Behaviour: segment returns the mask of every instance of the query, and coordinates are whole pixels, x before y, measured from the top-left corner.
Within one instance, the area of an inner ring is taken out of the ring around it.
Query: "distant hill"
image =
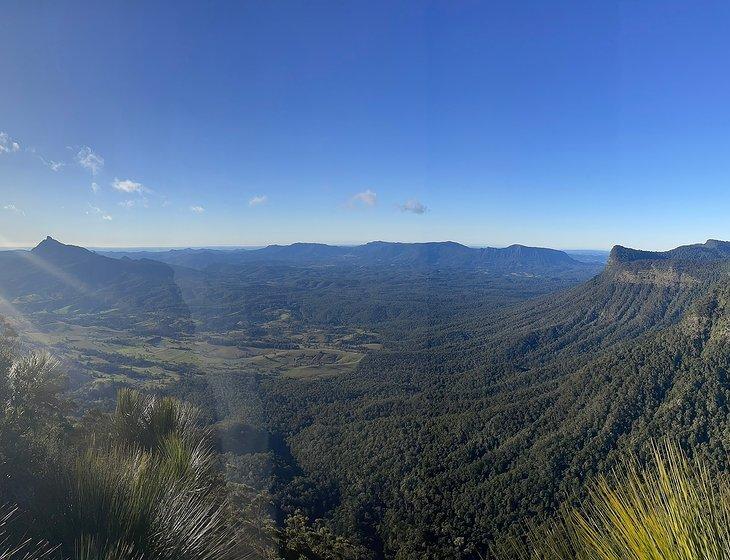
[[[30,251],[0,251],[0,297],[21,312],[60,311],[82,322],[114,324],[128,328],[133,323],[137,324],[151,321],[150,326],[173,322],[185,317],[186,311],[181,299],[179,289],[175,283],[173,270],[166,264],[150,260],[113,259],[76,246],[66,245],[48,237]]]
[[[506,248],[471,248],[454,242],[398,243],[377,241],[358,246],[335,246],[312,243],[297,243],[290,245],[272,245],[259,249],[216,250],[210,249],[188,249],[153,252],[106,252],[106,256],[151,259],[175,265],[200,269],[216,264],[239,265],[254,262],[275,262],[313,265],[341,264],[345,263],[361,266],[395,266],[481,269],[493,272],[539,274],[573,273],[587,277],[600,271],[601,264],[595,262],[585,263],[572,258],[564,252],[552,249],[513,245]]]

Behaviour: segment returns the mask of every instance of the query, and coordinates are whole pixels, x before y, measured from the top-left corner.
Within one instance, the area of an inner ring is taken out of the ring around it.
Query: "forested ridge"
[[[210,263],[198,269],[148,260],[114,259],[48,239],[30,254],[1,253],[0,292],[4,309],[21,315],[6,331],[32,348],[54,340],[73,393],[51,378],[52,414],[37,427],[24,424],[18,448],[4,447],[9,471],[28,461],[26,486],[42,488],[61,459],[61,447],[103,463],[115,444],[113,427],[119,390],[138,399],[170,397],[182,407],[195,406],[197,421],[215,452],[216,468],[208,473],[215,500],[202,506],[226,508],[226,525],[218,528],[241,549],[296,559],[487,559],[500,545],[554,519],[567,504],[582,504],[597,479],[630,457],[652,457],[652,442],[668,438],[689,458],[700,457],[714,473],[726,471],[730,350],[730,244],[714,241],[659,253],[615,247],[602,273],[578,283],[573,270],[558,272],[551,265],[538,275],[436,266],[271,261]],[[38,537],[63,545],[65,557],[73,557],[79,544],[110,554],[106,546],[71,532],[48,539],[40,528]],[[33,515],[35,497],[23,495],[20,476],[2,497]],[[153,558],[168,554],[151,533],[139,533],[129,546],[149,546]],[[44,439],[32,431],[52,426],[53,438]],[[120,458],[120,481],[133,459]],[[5,362],[6,373],[23,360],[13,356]],[[146,514],[163,520],[167,512],[145,509]],[[321,247],[305,247],[307,252],[331,251]]]
[[[721,255],[709,260],[703,246],[699,259],[685,258],[612,259],[604,274],[560,295],[520,304],[481,323],[456,324],[452,331],[421,339],[419,351],[370,354],[351,374],[304,390],[277,383],[265,388],[275,428],[289,433],[290,447],[310,483],[335,496],[325,503],[336,504],[326,514],[344,531],[353,531],[389,557],[408,558],[476,557],[486,553],[486,544],[502,537],[524,518],[548,516],[564,501],[578,497],[587,480],[611,467],[627,451],[641,451],[650,439],[668,435],[678,439],[690,452],[705,455],[714,467],[724,469],[727,436],[728,300],[728,264]],[[308,506],[320,511],[322,501]]]
[[[445,267],[496,272],[544,273],[548,271],[581,277],[597,270],[596,264],[577,261],[564,252],[549,248],[531,247],[516,244],[503,248],[475,248],[452,242],[400,243],[375,241],[363,245],[351,246],[337,246],[314,243],[295,243],[291,245],[271,245],[263,248],[219,250],[211,249],[191,249],[150,252],[108,252],[106,255],[136,259],[143,258],[158,260],[170,264],[199,269],[214,265],[237,265],[267,262],[316,266],[348,263],[357,266],[380,266],[406,268],[422,268]]]

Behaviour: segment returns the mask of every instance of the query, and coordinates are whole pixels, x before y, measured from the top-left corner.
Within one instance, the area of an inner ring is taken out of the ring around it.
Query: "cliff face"
[[[696,262],[712,262],[730,259],[730,242],[710,239],[703,244],[684,245],[668,251],[658,252],[638,250],[617,245],[612,248],[608,261],[608,266],[624,264],[637,261],[666,260]]]

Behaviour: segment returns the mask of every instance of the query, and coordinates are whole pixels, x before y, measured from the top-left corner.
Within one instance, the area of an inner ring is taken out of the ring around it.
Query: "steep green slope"
[[[720,254],[709,260],[690,251],[677,252],[682,258],[614,258],[603,275],[565,293],[516,306],[477,325],[466,322],[434,337],[425,336],[420,351],[369,355],[353,374],[327,382],[302,386],[279,382],[267,388],[273,429],[289,430],[291,450],[306,476],[293,482],[318,487],[319,497],[306,505],[317,513],[330,515],[342,530],[356,532],[373,547],[380,547],[388,558],[474,558],[516,522],[549,513],[572,494],[580,493],[586,479],[608,468],[628,449],[641,448],[650,437],[669,434],[720,464],[728,436],[727,373],[730,363],[728,340],[728,263]],[[321,510],[324,503],[335,504],[330,512]]]

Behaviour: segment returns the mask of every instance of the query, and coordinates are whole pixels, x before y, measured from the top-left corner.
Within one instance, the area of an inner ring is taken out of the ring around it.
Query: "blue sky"
[[[479,2],[467,1],[433,2],[64,2],[11,0],[3,3],[0,34],[0,245],[31,245],[48,234],[68,242],[97,246],[257,245],[301,241],[353,243],[377,239],[407,241],[453,240],[473,245],[503,246],[513,243],[570,248],[607,248],[616,243],[656,250],[712,237],[730,239],[730,74],[728,68],[730,4],[721,2]]]

